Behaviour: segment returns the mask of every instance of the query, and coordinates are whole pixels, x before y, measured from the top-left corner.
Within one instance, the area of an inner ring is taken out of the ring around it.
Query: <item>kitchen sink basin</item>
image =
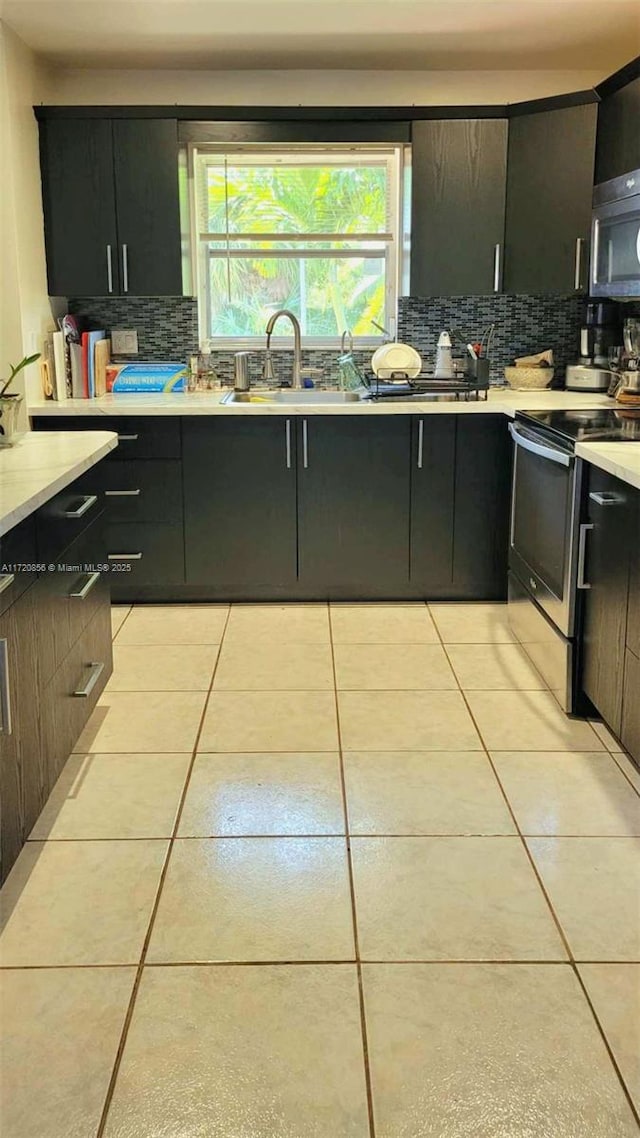
[[[257,388],[251,391],[240,391],[230,390],[221,400],[221,404],[242,404],[259,406],[260,404],[279,405],[327,405],[357,402],[369,397],[369,392],[366,388],[350,391],[334,389],[262,389]]]

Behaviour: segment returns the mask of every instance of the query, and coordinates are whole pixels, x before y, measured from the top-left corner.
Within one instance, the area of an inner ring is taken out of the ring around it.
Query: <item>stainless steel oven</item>
[[[620,297],[640,297],[640,169],[594,187],[591,241],[590,293],[593,296]]]
[[[579,523],[582,464],[569,449],[527,424],[517,421],[508,425],[515,444],[512,491],[509,566],[523,586],[564,637],[573,637],[575,614],[575,586],[579,560],[580,530]]]

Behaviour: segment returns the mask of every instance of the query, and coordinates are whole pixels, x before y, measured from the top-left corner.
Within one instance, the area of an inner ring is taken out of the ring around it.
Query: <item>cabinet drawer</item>
[[[36,528],[38,561],[44,563],[55,562],[60,556],[102,512],[103,502],[96,476],[89,484],[84,480],[76,482],[58,494],[38,510],[36,516]]]
[[[622,723],[620,735],[622,742],[636,762],[640,763],[640,703],[638,696],[640,689],[640,659],[627,649],[625,655],[624,689],[623,698]]]
[[[111,622],[109,605],[99,607],[89,623],[45,688],[42,704],[42,732],[48,772],[48,785],[52,787],[88,720],[112,672]]]
[[[180,422],[178,418],[159,416],[93,416],[55,417],[35,417],[33,421],[34,427],[39,430],[90,430],[113,431],[118,435],[118,447],[111,451],[106,461],[123,459],[160,458],[179,458],[181,454],[181,437]]]
[[[37,560],[35,517],[32,515],[0,538],[0,614],[7,610],[36,578],[35,570],[12,568],[18,565],[32,566]]]
[[[120,597],[130,588],[134,591],[137,587],[152,585],[158,586],[184,583],[184,542],[182,525],[175,526],[146,523],[109,524],[107,534],[108,558],[111,564],[111,586],[118,589]]]
[[[154,522],[168,524],[182,524],[182,465],[180,461],[154,459],[146,461],[114,461],[103,465],[102,480],[109,523]]]
[[[97,566],[107,564],[103,517],[100,517],[65,551],[55,570],[43,574],[35,587],[38,599],[40,637],[39,652],[41,674],[45,682],[49,679],[92,618],[100,605],[109,607],[110,573],[99,570]]]

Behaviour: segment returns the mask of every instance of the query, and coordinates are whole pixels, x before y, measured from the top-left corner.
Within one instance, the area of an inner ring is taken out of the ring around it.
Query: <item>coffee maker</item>
[[[600,301],[588,300],[585,305],[584,318],[580,333],[579,356],[578,363],[567,366],[566,377],[566,389],[587,392],[607,392],[610,384],[612,363],[622,346],[622,326],[619,303],[609,300]]]

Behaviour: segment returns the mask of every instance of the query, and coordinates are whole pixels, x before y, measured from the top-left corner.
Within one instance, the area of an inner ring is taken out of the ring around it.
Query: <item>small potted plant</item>
[[[40,352],[30,356],[25,357],[16,365],[10,365],[10,374],[8,379],[0,381],[0,446],[12,446],[16,432],[19,410],[23,395],[17,392],[10,392],[8,389],[20,371],[40,359]]]

